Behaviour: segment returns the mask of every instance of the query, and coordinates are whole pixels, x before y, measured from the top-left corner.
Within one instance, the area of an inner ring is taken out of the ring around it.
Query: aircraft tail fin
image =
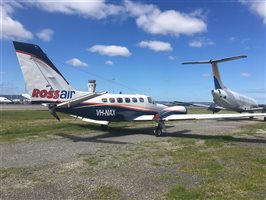
[[[221,89],[225,88],[221,79],[220,74],[218,67],[218,63],[223,62],[234,60],[242,58],[246,58],[248,56],[242,55],[239,56],[229,57],[228,58],[216,59],[205,61],[200,61],[184,62],[180,64],[210,64],[212,65],[212,69],[214,80],[215,89]]]
[[[28,92],[30,95],[32,102],[60,102],[68,100],[77,97],[77,92],[72,88],[68,82],[51,61],[38,45],[19,42],[14,41],[13,43],[15,48],[18,59],[23,75],[26,85]]]

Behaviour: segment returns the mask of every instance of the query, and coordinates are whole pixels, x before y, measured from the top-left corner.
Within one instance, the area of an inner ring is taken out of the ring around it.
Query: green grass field
[[[65,114],[59,113],[60,121],[58,121],[47,111],[43,110],[39,111],[32,110],[27,110],[25,111],[1,111],[0,116],[0,142],[14,142],[19,140],[32,139],[47,139],[55,137],[61,133],[65,133],[78,134],[87,133],[91,130],[100,130],[100,125],[88,123]],[[144,124],[141,122],[116,122],[110,124],[110,128],[111,127],[138,126]],[[146,124],[152,124],[150,121]]]
[[[2,111],[0,121],[1,126],[0,129],[0,142],[9,141],[14,141],[18,139],[29,138],[33,139],[40,138],[46,138],[52,136],[61,132],[67,133],[72,132],[80,133],[86,128],[90,128],[90,125],[84,123],[80,120],[76,120],[76,119],[64,114],[59,114],[62,121],[58,122],[55,118],[54,119],[48,111],[30,111]]]

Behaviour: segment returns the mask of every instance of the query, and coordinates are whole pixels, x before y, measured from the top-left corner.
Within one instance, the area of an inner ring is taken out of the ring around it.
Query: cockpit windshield
[[[147,97],[149,103],[154,104],[155,104],[154,100],[150,97]]]

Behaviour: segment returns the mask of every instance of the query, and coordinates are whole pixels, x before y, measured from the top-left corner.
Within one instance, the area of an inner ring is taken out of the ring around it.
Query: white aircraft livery
[[[4,104],[8,104],[13,103],[13,102],[5,97],[0,97],[0,103]]]
[[[154,121],[159,125],[154,129],[155,136],[161,136],[166,129],[164,122],[170,120],[203,119],[235,118],[244,117],[265,117],[266,113],[246,114],[224,114],[214,115],[210,114],[200,115],[186,115],[187,111],[184,106],[174,106],[168,107],[164,105],[153,102],[155,101],[150,97],[145,95],[131,94],[110,94],[106,92],[96,93],[98,92],[83,92],[75,90],[62,75],[38,45],[19,42],[13,42],[27,88],[32,103],[46,103],[51,114],[59,120],[57,112],[62,112],[89,122],[101,124],[103,128],[106,128],[110,122],[125,121]]]
[[[212,65],[212,69],[215,89],[214,88],[211,92],[213,97],[213,100],[216,105],[212,105],[213,112],[214,111],[220,111],[220,110],[225,108],[226,109],[231,110],[242,113],[242,112],[246,112],[263,111],[264,109],[263,107],[259,107],[257,101],[251,98],[238,93],[231,90],[225,86],[224,85],[221,79],[218,67],[218,63],[242,58],[246,58],[247,56],[242,55],[240,56],[230,57],[228,58],[218,59],[206,61],[184,62],[181,64],[210,64]]]

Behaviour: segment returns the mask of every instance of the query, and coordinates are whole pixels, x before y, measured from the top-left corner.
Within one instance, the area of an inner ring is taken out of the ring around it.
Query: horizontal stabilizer
[[[75,105],[80,104],[78,103],[94,98],[105,94],[108,92],[104,92],[100,93],[90,93],[86,95],[73,99],[72,100],[57,104],[56,108],[68,108]]]
[[[216,59],[205,61],[200,61],[184,62],[180,64],[207,64],[218,63],[228,61],[239,59],[248,57],[245,55],[239,55],[241,56],[227,57],[229,58]]]

